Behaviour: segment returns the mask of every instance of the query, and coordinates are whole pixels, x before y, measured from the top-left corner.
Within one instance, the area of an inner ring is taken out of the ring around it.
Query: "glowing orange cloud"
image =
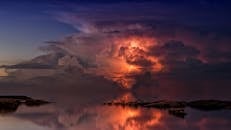
[[[156,45],[157,45],[157,41],[153,38],[152,37],[136,36],[128,36],[130,37],[119,38],[115,38],[113,43],[109,46],[104,49],[101,55],[97,55],[98,63],[105,63],[106,61],[106,66],[110,66],[108,67],[104,67],[104,71],[101,71],[102,75],[106,75],[106,78],[108,78],[116,82],[122,86],[124,88],[131,88],[135,83],[136,82],[133,76],[148,71],[152,73],[154,73],[162,70],[163,66],[160,62],[158,58],[153,56],[154,55],[150,55],[150,48]]]

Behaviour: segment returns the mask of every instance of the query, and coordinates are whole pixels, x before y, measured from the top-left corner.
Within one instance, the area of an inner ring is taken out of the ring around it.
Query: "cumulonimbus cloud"
[[[220,37],[218,32],[204,31],[200,29],[204,24],[197,25],[192,21],[188,23],[181,19],[189,17],[185,14],[181,16],[173,17],[185,7],[179,5],[176,10],[172,9],[164,12],[162,8],[167,8],[160,2],[145,2],[143,3],[124,3],[122,7],[120,4],[108,4],[96,5],[92,4],[86,5],[70,5],[71,11],[58,11],[53,14],[58,21],[71,25],[77,29],[76,33],[57,41],[49,41],[47,45],[40,48],[47,53],[49,53],[35,58],[30,61],[10,66],[5,66],[5,68],[12,69],[45,69],[60,70],[60,68],[65,68],[64,70],[69,73],[75,73],[72,68],[77,68],[82,73],[100,76],[116,82],[120,85],[129,87],[133,86],[152,85],[154,84],[148,82],[156,81],[152,78],[158,74],[176,72],[182,72],[189,73],[189,70],[199,70],[206,72],[205,68],[215,68],[221,64],[230,62],[229,47],[226,41],[230,41],[226,35]],[[192,13],[189,8],[186,12]],[[156,10],[149,9],[154,6]],[[140,79],[147,79],[145,81]],[[200,16],[194,16],[195,18]]]

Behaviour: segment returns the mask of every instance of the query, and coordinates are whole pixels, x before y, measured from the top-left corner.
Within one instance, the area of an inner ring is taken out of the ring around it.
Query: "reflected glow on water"
[[[219,111],[207,112],[189,109],[185,109],[188,114],[185,119],[179,118],[169,114],[166,110],[162,110],[151,108],[140,108],[117,106],[106,106],[101,104],[97,102],[91,103],[87,102],[84,104],[83,102],[79,103],[79,101],[72,100],[66,96],[67,99],[63,101],[60,100],[55,103],[37,107],[28,107],[23,105],[19,107],[15,113],[10,113],[0,116],[0,129],[3,130],[71,130],[156,130],[183,130],[187,129],[192,130],[217,130],[218,128],[224,130],[228,130],[231,126],[231,115],[230,111]],[[126,93],[118,97],[115,97],[113,101],[133,101],[137,99],[130,93]],[[110,99],[106,98],[101,102],[105,102]],[[64,103],[69,99],[70,103]],[[91,100],[96,99],[94,96]]]
[[[6,73],[5,69],[0,69],[0,77],[3,76],[8,76],[7,71]]]
[[[141,109],[130,108],[126,107],[125,108],[121,107],[115,107],[111,106],[113,107],[104,107],[100,108],[100,112],[101,111],[99,118],[98,116],[98,122],[96,122],[97,126],[101,129],[110,129],[110,127],[114,130],[122,130],[120,129],[127,130],[139,130],[143,129],[144,130],[148,130],[148,128],[153,127],[159,126],[163,123],[161,123],[161,119],[163,115],[161,112],[162,111],[154,110],[147,110],[145,111]]]

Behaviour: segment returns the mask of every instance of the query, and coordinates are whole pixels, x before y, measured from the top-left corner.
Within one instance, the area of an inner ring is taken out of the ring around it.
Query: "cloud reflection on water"
[[[85,130],[93,129],[98,130],[151,130],[155,129],[162,130],[170,130],[168,129],[182,130],[186,129],[193,130],[197,129],[200,130],[215,130],[221,127],[223,130],[227,130],[231,127],[230,124],[231,113],[229,111],[209,112],[201,112],[196,110],[186,109],[189,114],[185,119],[177,118],[168,114],[166,111],[162,110],[155,109],[133,108],[129,107],[109,106],[104,106],[99,103],[88,103],[84,105],[76,100],[77,101],[72,100],[72,104],[67,104],[60,100],[59,102],[57,99],[57,103],[47,105],[34,108],[29,108],[25,106],[20,106],[17,112],[11,115],[2,117],[5,121],[5,123],[13,121],[9,117],[13,118],[19,122],[28,122],[28,128],[42,128],[44,128],[40,130],[74,130],[78,129]],[[114,99],[115,100],[135,100],[134,96],[130,93],[126,93]],[[11,130],[18,130],[16,125],[14,128],[13,125]],[[111,99],[105,98],[104,101],[107,101]]]

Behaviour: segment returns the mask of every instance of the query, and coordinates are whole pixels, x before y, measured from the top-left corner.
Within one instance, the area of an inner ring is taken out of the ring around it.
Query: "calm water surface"
[[[3,130],[156,130],[183,130],[187,129],[192,130],[230,130],[231,126],[231,112],[223,110],[224,111],[213,111],[207,112],[203,111],[195,110],[188,108],[186,109],[187,115],[184,119],[170,115],[164,110],[160,110],[152,108],[149,109],[145,108],[137,108],[114,106],[105,106],[101,103],[114,100],[136,100],[137,98],[131,92],[127,92],[122,94],[116,94],[82,95],[68,95],[64,94],[58,97],[52,96],[52,94],[49,96],[39,97],[46,100],[52,100],[54,103],[38,107],[32,107],[20,106],[17,111],[13,113],[3,114],[0,117],[0,129]],[[153,97],[153,100],[157,100],[159,97]]]

